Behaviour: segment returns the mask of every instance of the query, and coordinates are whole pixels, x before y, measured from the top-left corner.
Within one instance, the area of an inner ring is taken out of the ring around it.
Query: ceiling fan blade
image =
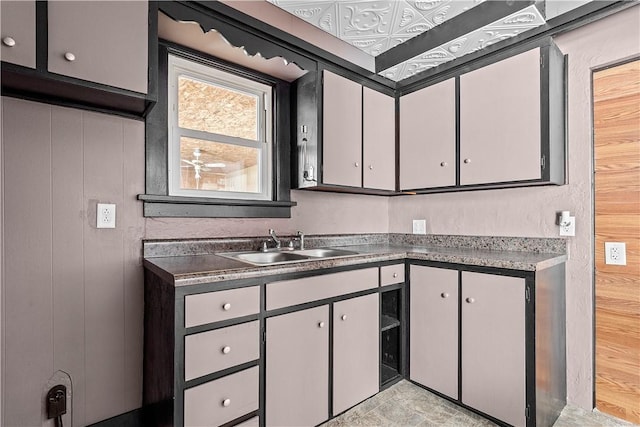
[[[207,163],[206,162],[205,167],[212,168],[222,168],[226,167],[226,164],[224,163]]]
[[[186,163],[192,166],[195,166],[195,163],[191,161],[183,159],[181,159],[181,161]]]

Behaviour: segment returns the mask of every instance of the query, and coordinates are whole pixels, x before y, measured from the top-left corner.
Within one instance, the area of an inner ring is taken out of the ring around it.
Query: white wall
[[[451,234],[557,237],[558,231],[555,225],[555,211],[569,210],[577,216],[577,235],[569,240],[570,259],[567,264],[567,380],[569,402],[585,408],[592,408],[593,361],[593,227],[592,168],[591,69],[640,54],[640,6],[637,6],[556,38],[556,43],[564,53],[569,55],[568,92],[568,128],[569,182],[567,186],[483,191],[391,198],[389,208],[389,232],[411,232],[411,219],[426,218],[428,233]]]

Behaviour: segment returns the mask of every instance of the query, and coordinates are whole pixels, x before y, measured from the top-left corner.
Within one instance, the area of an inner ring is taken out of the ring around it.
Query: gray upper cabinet
[[[297,169],[294,173],[293,188],[311,188],[333,191],[376,194],[394,193],[396,186],[396,158],[395,139],[396,103],[394,97],[363,86],[357,82],[327,70],[317,73],[311,72],[298,79],[294,84],[297,138]]]
[[[0,1],[1,16],[1,60],[7,62],[30,68],[36,68],[36,10],[35,1]]]
[[[540,66],[541,58],[540,49],[537,48],[462,75],[460,79],[460,185],[466,185],[541,179],[541,74]]]
[[[141,93],[148,93],[148,24],[149,16],[148,1],[116,2],[103,1],[79,2],[63,2],[53,1],[48,3],[48,71],[59,74]]]
[[[364,86],[363,91],[363,122],[362,126],[363,132],[363,187],[373,189],[395,191],[395,98],[375,91]]]
[[[455,80],[453,78],[404,96],[400,98],[399,126],[400,190],[406,190],[454,186],[456,182],[456,115]]]
[[[362,181],[362,85],[325,70],[323,84],[323,183],[328,184],[356,187],[361,187]]]

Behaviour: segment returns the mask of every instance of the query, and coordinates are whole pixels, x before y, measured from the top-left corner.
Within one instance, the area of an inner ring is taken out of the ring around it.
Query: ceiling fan
[[[204,163],[200,158],[202,152],[199,148],[195,148],[193,152],[193,159],[191,160],[181,159],[182,162],[187,163],[187,165],[183,165],[184,168],[193,167],[195,173],[196,187],[198,190],[200,187],[201,172],[207,172],[214,168],[223,168],[227,165],[221,162],[213,163]]]

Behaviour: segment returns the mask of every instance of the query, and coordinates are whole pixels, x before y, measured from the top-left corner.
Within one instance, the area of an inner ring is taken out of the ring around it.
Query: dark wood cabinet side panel
[[[537,272],[535,278],[535,323],[536,335],[535,339],[536,377],[536,425],[551,426],[555,421],[566,404],[566,333],[565,324],[566,320],[565,297],[565,264],[561,264]]]
[[[160,278],[149,270],[145,270],[144,301],[145,305],[144,316],[144,348],[143,383],[143,405],[161,404],[166,401],[171,406],[174,396],[174,367],[175,317],[174,307],[175,301],[173,286]]]

